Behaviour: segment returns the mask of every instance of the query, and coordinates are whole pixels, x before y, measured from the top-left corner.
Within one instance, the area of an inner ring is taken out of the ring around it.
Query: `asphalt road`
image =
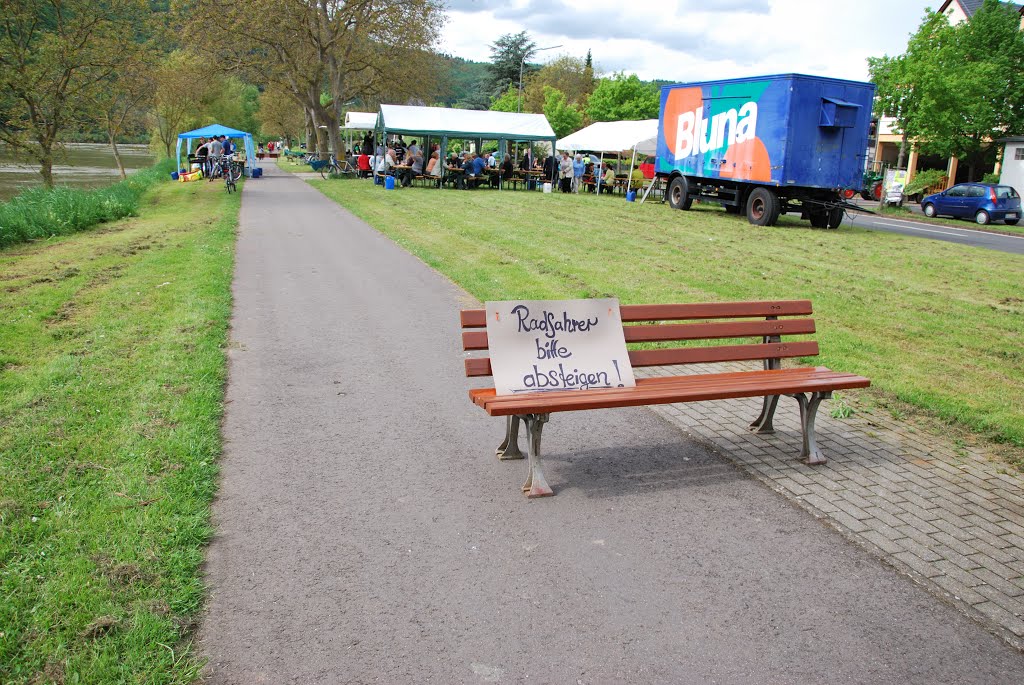
[[[974,247],[978,247],[1017,254],[1024,254],[1024,236],[1014,236],[973,230],[969,222],[963,222],[965,228],[946,226],[920,221],[898,219],[887,216],[875,216],[859,212],[849,212],[843,223],[873,230],[886,231],[911,236],[946,241]],[[993,227],[998,229],[1000,225],[996,223]]]
[[[208,552],[209,605],[200,636],[212,683],[1024,683],[1024,656],[932,596],[642,408],[555,415],[545,430],[546,473],[558,496],[529,502],[519,491],[527,465],[493,458],[503,425],[468,402],[456,311],[470,302],[461,290],[300,181],[269,166],[264,180],[245,183],[235,282],[221,490],[214,507],[215,536]],[[403,194],[381,192],[381,202],[407,201]]]

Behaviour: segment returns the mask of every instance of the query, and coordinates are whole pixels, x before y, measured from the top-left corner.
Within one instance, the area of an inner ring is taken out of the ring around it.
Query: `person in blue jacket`
[[[578,194],[585,168],[582,154],[577,153],[573,161],[573,168],[572,191],[574,194]]]

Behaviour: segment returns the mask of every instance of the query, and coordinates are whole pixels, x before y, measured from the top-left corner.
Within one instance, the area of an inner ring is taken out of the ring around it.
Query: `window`
[[[1024,146],[1015,148],[1014,159],[1018,161],[1024,160]]]
[[[947,197],[964,197],[966,193],[966,186],[955,186],[947,191]]]
[[[985,196],[985,189],[981,186],[970,186],[968,189],[967,196],[975,198]]]
[[[997,198],[1014,198],[1018,197],[1018,195],[1015,190],[1015,189],[1009,186],[996,186],[996,194]]]

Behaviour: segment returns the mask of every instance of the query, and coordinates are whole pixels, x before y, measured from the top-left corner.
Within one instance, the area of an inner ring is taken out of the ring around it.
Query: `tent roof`
[[[346,113],[344,129],[371,130],[375,130],[377,118],[377,113],[369,112],[357,112],[351,111]]]
[[[556,137],[544,114],[524,113],[514,113],[414,106],[381,105],[377,120],[377,127],[390,133],[462,136],[469,138],[503,139],[519,141],[538,140],[549,140]]]
[[[635,148],[638,153],[652,155],[656,153],[656,142],[658,130],[658,119],[630,121],[597,122],[557,141],[557,149],[569,151],[620,152]]]
[[[177,138],[182,139],[217,136],[224,135],[230,137],[242,137],[249,136],[249,133],[223,126],[219,124],[213,124],[208,126],[188,132],[180,133]]]

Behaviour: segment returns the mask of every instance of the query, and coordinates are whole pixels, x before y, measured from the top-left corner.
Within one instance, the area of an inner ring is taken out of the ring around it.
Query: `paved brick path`
[[[775,435],[754,435],[745,428],[760,412],[761,398],[658,406],[652,408],[775,490],[827,522],[939,596],[946,599],[1020,649],[1024,649],[1024,477],[1005,473],[1005,466],[958,446],[949,439],[927,435],[881,412],[862,413],[840,420],[830,417],[831,402],[823,403],[817,422],[818,442],[830,462],[815,468],[797,460],[801,439],[796,401],[784,397],[775,416]],[[752,368],[744,363],[637,369],[638,375],[672,375]]]

